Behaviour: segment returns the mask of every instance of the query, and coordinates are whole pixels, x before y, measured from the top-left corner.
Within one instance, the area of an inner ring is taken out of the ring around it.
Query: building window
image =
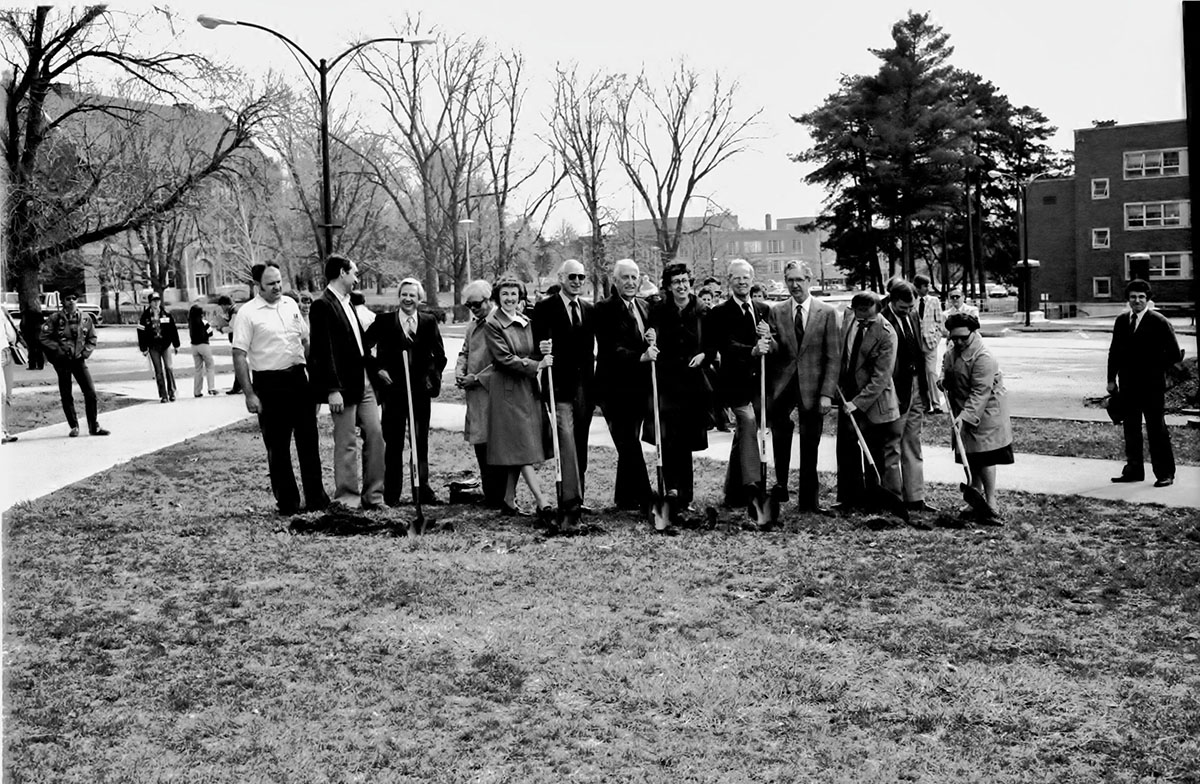
[[[791,242],[791,252],[798,254],[803,254],[803,239],[792,239]]]
[[[1149,274],[1150,280],[1189,280],[1193,278],[1192,255],[1188,250],[1178,252],[1151,252],[1147,254],[1150,260],[1149,265]],[[1130,280],[1129,265],[1129,256],[1133,254],[1126,253],[1125,258],[1125,279]]]
[[[767,250],[768,254],[781,254],[783,251],[783,241],[779,240],[767,240]]]
[[[782,273],[783,263],[781,260],[769,260],[768,265],[768,273],[773,275]]]
[[[1128,152],[1124,153],[1124,179],[1134,179],[1187,175],[1187,150],[1183,148]]]
[[[746,240],[741,243],[741,252],[747,254],[756,254],[762,252],[762,241],[758,240]]]
[[[1111,298],[1112,294],[1112,282],[1111,277],[1095,277],[1092,279],[1093,287],[1093,297],[1097,299],[1104,299]]]
[[[1163,202],[1129,203],[1125,204],[1125,226],[1127,230],[1132,230],[1187,227],[1190,223],[1189,201],[1170,201]]]
[[[1109,199],[1109,178],[1096,178],[1091,180],[1092,200]]]
[[[1092,249],[1110,249],[1110,230],[1107,228],[1094,228],[1092,231]]]

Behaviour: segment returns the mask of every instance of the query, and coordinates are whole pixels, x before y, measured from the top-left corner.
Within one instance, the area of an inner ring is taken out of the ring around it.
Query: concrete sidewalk
[[[100,386],[106,391],[153,398],[154,402],[101,413],[100,421],[113,435],[101,438],[84,435],[69,440],[65,423],[20,433],[20,441],[0,447],[0,510],[52,493],[99,472],[170,445],[249,418],[242,395],[181,398],[177,403],[164,405],[157,402],[152,381]],[[1200,466],[1179,466],[1173,487],[1154,488],[1151,481],[1134,484],[1112,484],[1108,479],[1121,471],[1122,462],[1018,453],[1015,465],[999,467],[998,481],[1000,492],[1016,490],[1054,495],[1076,495],[1142,504],[1200,508]],[[926,482],[956,484],[964,477],[948,447],[924,445]],[[462,404],[433,403],[431,427],[461,433],[466,409]],[[715,432],[709,434],[709,449],[697,455],[720,462],[728,460],[731,434]],[[818,469],[832,474],[836,469],[834,437],[822,438]],[[592,447],[613,448],[603,417],[595,416],[591,432]],[[644,445],[651,465],[653,450]]]

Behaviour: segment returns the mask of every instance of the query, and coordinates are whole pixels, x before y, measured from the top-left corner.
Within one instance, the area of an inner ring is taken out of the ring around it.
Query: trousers
[[[94,384],[84,359],[75,358],[61,360],[53,364],[57,377],[62,407],[70,428],[77,428],[79,424],[74,403],[71,380],[74,378],[84,396],[86,417],[90,432],[99,428],[98,419],[98,403]]]
[[[323,508],[329,501],[323,486],[315,408],[312,406],[307,375],[303,365],[296,365],[288,369],[273,371],[255,371],[251,382],[261,404],[258,420],[267,455],[271,487],[279,510],[288,515],[300,509],[300,494],[297,486],[291,458],[291,444],[294,437],[307,508],[311,510]]]

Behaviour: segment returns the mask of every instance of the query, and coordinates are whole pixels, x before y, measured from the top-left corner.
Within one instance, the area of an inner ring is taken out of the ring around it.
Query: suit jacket
[[[842,355],[841,326],[834,308],[810,296],[808,321],[805,325],[802,344],[797,345],[791,298],[770,307],[768,319],[772,334],[772,352],[768,360],[768,402],[771,409],[776,407],[780,398],[791,384],[798,384],[801,411],[817,410],[820,396],[826,396],[835,402]]]
[[[435,317],[430,313],[417,310],[415,338],[411,339],[405,334],[401,321],[405,316],[401,310],[377,316],[367,331],[366,342],[369,351],[373,351],[375,372],[386,370],[393,383],[385,386],[381,379],[376,386],[389,397],[403,402],[408,399],[405,384],[403,352],[409,351],[414,398],[435,398],[440,394],[442,373],[447,363],[443,340]]]
[[[920,333],[922,345],[927,349],[936,349],[942,338],[947,334],[944,324],[945,318],[941,302],[936,295],[929,294],[922,297],[918,296],[913,311],[917,316],[920,326]],[[923,300],[925,304],[925,311],[923,317],[920,313],[920,305]]]
[[[889,306],[883,309],[882,315],[893,328],[897,336],[897,351],[893,374],[894,384],[901,412],[907,412],[912,403],[912,383],[915,377],[918,381],[919,391],[923,400],[928,400],[928,381],[924,371],[925,351],[919,331],[920,327],[915,310],[902,317]],[[905,322],[906,329],[901,329],[901,321]]]
[[[572,327],[569,312],[560,294],[556,294],[540,301],[533,308],[531,322],[534,344],[535,358],[540,360],[542,355],[536,346],[543,340],[552,339],[554,362],[553,367],[554,389],[557,400],[566,402],[574,399],[581,389],[585,400],[591,400],[595,370],[595,322],[594,307],[580,298],[580,326],[577,330]]]
[[[884,318],[877,317],[868,323],[860,349],[856,356],[844,358],[840,382],[844,394],[853,396],[848,399],[874,424],[882,424],[899,419],[900,410],[892,376],[897,352],[897,340],[895,331]],[[848,308],[844,315],[842,329],[842,340],[847,352],[853,347],[847,344],[855,318],[854,311]]]
[[[720,354],[720,366],[717,374],[718,398],[726,407],[743,406],[758,398],[760,391],[760,358],[751,354],[758,340],[755,323],[768,320],[770,308],[765,302],[751,302],[755,325],[745,316],[740,304],[732,296],[708,311],[702,323],[702,343],[707,362],[712,363]]]
[[[641,410],[645,409],[650,389],[650,376],[649,363],[639,361],[647,347],[644,336],[624,299],[617,293],[595,305],[594,311],[595,334],[597,346],[595,376],[594,380],[597,402],[602,406]],[[635,297],[631,303],[640,316],[643,329],[650,326],[649,312],[645,301]]]
[[[1136,332],[1131,329],[1129,312],[1115,318],[1107,365],[1108,382],[1118,382],[1123,392],[1139,391],[1160,396],[1165,392],[1165,381],[1168,368],[1180,361],[1182,355],[1173,327],[1167,319],[1156,311],[1146,309],[1142,314]]]
[[[369,351],[364,355],[359,349],[351,328],[362,329],[356,322],[353,328],[338,298],[327,288],[321,297],[315,299],[310,310],[310,351],[308,363],[311,386],[318,401],[325,401],[331,392],[341,392],[344,404],[355,405],[362,401],[364,389],[364,371],[373,375],[373,360]],[[363,335],[363,347],[367,348],[367,338]]]

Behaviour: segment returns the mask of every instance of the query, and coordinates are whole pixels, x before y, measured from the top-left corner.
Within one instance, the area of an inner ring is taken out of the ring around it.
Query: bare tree
[[[657,88],[643,72],[634,81],[617,89],[611,118],[617,158],[649,212],[663,263],[676,257],[684,230],[684,216],[701,180],[730,158],[745,150],[761,108],[744,117],[735,110],[736,82],[726,84],[719,73],[713,75],[710,87],[687,63],[680,61],[667,85]]]
[[[172,20],[170,13],[159,8],[138,17],[106,10],[105,6],[67,7],[60,10],[44,7],[0,11],[0,52],[13,76],[3,87],[6,103],[2,135],[10,198],[5,217],[8,257],[19,282],[19,295],[23,311],[36,307],[41,269],[46,262],[73,250],[137,229],[183,202],[191,192],[212,175],[238,167],[239,154],[250,146],[255,130],[273,105],[269,94],[248,98],[239,110],[230,112],[218,134],[201,151],[172,167],[145,167],[148,175],[139,188],[121,187],[138,179],[124,167],[121,129],[137,127],[151,107],[101,95],[63,89],[67,80],[94,77],[108,69],[149,90],[161,104],[178,103],[215,83],[219,74],[204,57],[169,50],[140,53],[133,41],[146,26]]]
[[[561,64],[556,67],[554,104],[548,122],[551,132],[545,140],[560,159],[576,200],[582,208],[590,229],[590,257],[594,289],[600,291],[600,275],[608,273],[605,240],[606,228],[611,222],[609,211],[602,203],[601,181],[612,143],[612,137],[605,109],[619,81],[616,77],[597,74],[582,78],[574,64],[567,68]]]

